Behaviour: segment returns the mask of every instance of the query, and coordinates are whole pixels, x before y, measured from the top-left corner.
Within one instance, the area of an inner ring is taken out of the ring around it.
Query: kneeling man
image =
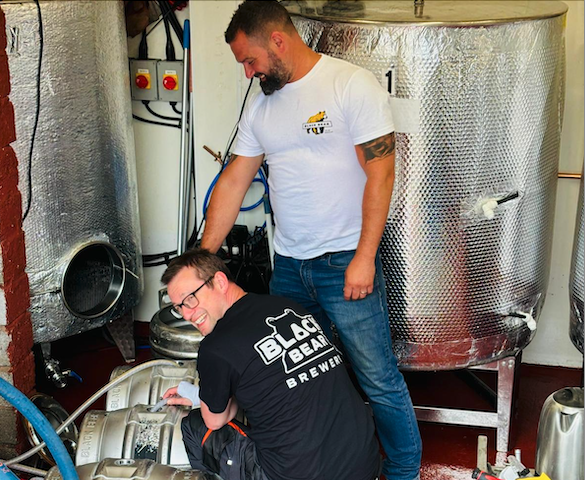
[[[194,410],[183,420],[183,437],[192,467],[219,473],[224,479],[295,480],[373,480],[379,475],[380,459],[371,414],[351,383],[338,350],[330,343],[313,317],[300,305],[281,297],[247,293],[233,282],[230,272],[221,259],[205,250],[191,250],[172,261],[162,277],[176,312],[196,327],[205,337],[200,345],[198,356],[200,410]],[[199,401],[191,392],[183,393],[175,387],[165,393],[169,404],[188,404]],[[234,419],[240,407],[245,412],[249,428]]]

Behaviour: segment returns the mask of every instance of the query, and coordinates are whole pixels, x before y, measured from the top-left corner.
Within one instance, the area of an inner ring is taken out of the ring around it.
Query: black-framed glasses
[[[181,303],[173,306],[171,310],[172,314],[178,318],[183,318],[182,311],[184,307],[191,309],[195,309],[199,305],[199,301],[196,295],[203,287],[207,285],[213,280],[214,276],[210,276],[204,283],[191,293],[185,297]]]

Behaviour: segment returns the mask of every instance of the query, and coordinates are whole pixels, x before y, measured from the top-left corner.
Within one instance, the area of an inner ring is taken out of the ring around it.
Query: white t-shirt
[[[240,122],[235,154],[250,157],[264,154],[269,168],[270,201],[275,215],[274,247],[278,254],[299,259],[310,259],[328,252],[352,250],[357,247],[362,225],[362,204],[366,175],[359,163],[354,146],[395,131],[389,104],[389,95],[371,72],[341,60],[323,55],[310,72],[300,79],[267,96],[261,93],[248,104]]]

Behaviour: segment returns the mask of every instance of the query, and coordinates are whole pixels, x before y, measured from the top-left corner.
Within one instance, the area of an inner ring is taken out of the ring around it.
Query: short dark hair
[[[246,36],[254,38],[261,41],[267,41],[270,34],[274,31],[280,29],[287,32],[295,31],[294,25],[285,7],[275,0],[247,0],[240,4],[233,16],[225,33],[225,40],[228,44],[233,42],[238,32],[242,31]]]
[[[197,248],[190,250],[175,258],[171,261],[162,276],[161,281],[164,285],[168,285],[173,279],[182,269],[187,267],[195,269],[196,272],[200,279],[205,280],[214,276],[218,272],[223,272],[230,281],[234,281],[231,273],[224,262],[219,257],[204,249]]]

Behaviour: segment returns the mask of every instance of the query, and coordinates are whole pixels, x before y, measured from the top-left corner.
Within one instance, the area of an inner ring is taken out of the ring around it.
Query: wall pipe
[[[189,192],[188,188],[189,182],[189,171],[190,159],[188,155],[189,150],[188,139],[189,131],[193,128],[189,124],[189,60],[190,56],[189,53],[190,35],[189,20],[185,20],[184,24],[183,51],[183,80],[182,103],[181,128],[180,162],[179,191],[178,219],[177,240],[177,254],[178,256],[185,252],[187,241],[188,205]]]
[[[582,174],[572,173],[563,172],[559,172],[558,174],[558,178],[565,178],[576,179],[580,179],[582,178]]]
[[[47,445],[60,471],[63,480],[79,480],[79,477],[67,450],[59,437],[47,419],[29,399],[25,395],[12,385],[0,377],[0,395],[17,409],[31,424]]]

